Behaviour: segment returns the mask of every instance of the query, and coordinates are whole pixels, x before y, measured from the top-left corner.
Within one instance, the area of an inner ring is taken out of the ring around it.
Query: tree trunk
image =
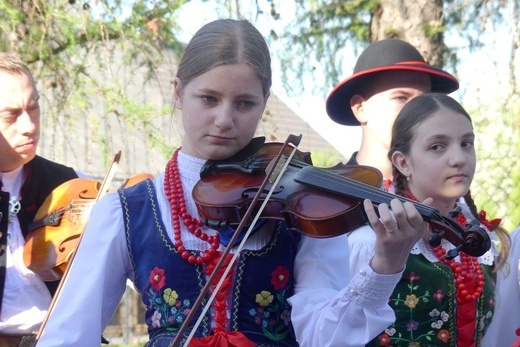
[[[432,65],[439,67],[443,67],[443,55],[446,50],[443,34],[444,33],[443,0],[381,0],[381,4],[373,13],[370,36],[371,42],[387,38],[398,38],[408,42],[417,48],[427,62]]]

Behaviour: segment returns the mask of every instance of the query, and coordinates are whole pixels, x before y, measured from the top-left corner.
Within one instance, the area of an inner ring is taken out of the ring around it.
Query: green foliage
[[[433,25],[433,26],[426,23],[423,23],[422,26],[421,26],[424,31],[428,37],[433,37],[437,35],[442,34],[445,32],[446,32],[446,26],[441,26]]]
[[[471,189],[473,197],[479,210],[484,209],[489,220],[496,218],[502,218],[502,226],[508,230],[512,230],[520,224],[520,209],[518,208],[520,199],[520,138],[518,133],[520,121],[520,99],[517,95],[502,104],[482,105],[478,108],[470,111],[473,116],[473,121],[477,138],[477,156],[478,164],[476,174]]]
[[[446,27],[452,28],[456,28],[458,32],[468,43],[470,48],[477,48],[482,47],[483,43],[481,40],[482,34],[491,25],[496,25],[501,23],[505,20],[510,20],[508,12],[513,8],[513,15],[519,7],[519,0],[513,0],[444,0],[444,15]]]
[[[153,124],[155,117],[168,115],[171,111],[130,94],[130,87],[134,78],[145,77],[138,86],[143,89],[158,81],[157,71],[163,59],[164,48],[178,53],[183,49],[175,34],[178,30],[176,15],[185,0],[135,0],[131,1],[105,0],[90,2],[51,0],[12,0],[0,2],[0,50],[16,53],[28,64],[36,80],[44,86],[44,93],[47,100],[45,115],[50,124],[76,124],[81,119],[88,118],[91,122],[94,139],[106,149],[111,140],[108,135],[97,130],[94,118],[89,110],[102,103],[107,114],[145,132],[151,146],[159,146],[163,152],[167,146],[166,139],[156,135],[161,133]],[[128,75],[121,76],[121,70],[127,71]],[[106,162],[111,158],[106,154]]]
[[[327,83],[327,89],[338,82],[343,73],[341,69],[342,62],[341,51],[347,48],[346,43],[351,42],[357,42],[364,43],[368,42],[371,12],[380,1],[368,0],[357,0],[353,1],[334,2],[326,1],[298,1],[296,19],[282,33],[272,32],[272,38],[283,42],[287,49],[279,52],[282,68],[283,80],[288,81],[285,86],[289,93],[301,92],[301,86],[305,85],[300,76],[307,76],[318,65],[323,69]],[[324,86],[314,86],[314,91],[323,91]]]
[[[287,49],[277,53],[280,57],[284,82],[288,81],[284,87],[292,94],[300,93],[302,89],[309,88],[310,83],[301,77],[307,74],[323,69],[325,83],[319,86],[313,85],[307,91],[325,93],[339,82],[339,78],[345,73],[342,69],[342,59],[345,55],[345,48],[352,49],[364,48],[370,42],[371,26],[375,14],[382,6],[380,0],[327,1],[323,0],[294,0],[297,6],[296,19],[281,32],[273,31],[270,37],[274,40],[281,40]],[[520,7],[520,0],[444,0],[443,5],[444,24],[440,26],[433,26],[423,22],[422,27],[427,36],[431,37],[452,30],[462,37],[470,48],[482,48],[482,33],[491,26],[517,19]],[[458,62],[455,47],[449,47],[445,61],[454,67]],[[396,28],[388,27],[386,32],[390,35],[395,33]],[[266,0],[273,6],[273,0]]]

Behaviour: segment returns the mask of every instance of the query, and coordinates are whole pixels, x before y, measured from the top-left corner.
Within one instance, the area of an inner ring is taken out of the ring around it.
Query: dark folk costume
[[[59,282],[44,282],[35,274],[26,268],[23,262],[23,249],[25,238],[28,232],[28,226],[33,220],[39,208],[54,189],[63,183],[78,176],[73,169],[50,161],[41,157],[37,156],[24,166],[10,172],[0,173],[1,185],[0,210],[0,297],[1,301],[0,316],[0,334],[10,334],[22,335],[36,332],[45,314],[51,299],[50,293],[54,292]]]

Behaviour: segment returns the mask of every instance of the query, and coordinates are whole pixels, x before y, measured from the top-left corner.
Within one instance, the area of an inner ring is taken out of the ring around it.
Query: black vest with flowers
[[[389,327],[366,346],[412,346],[431,347],[436,346],[457,347],[456,304],[456,290],[453,272],[449,267],[441,262],[432,263],[421,254],[410,254],[405,271],[388,302],[396,313],[396,322]],[[475,321],[476,327],[476,346],[480,346],[481,341],[487,328],[491,322],[494,310],[494,291],[496,280],[496,275],[492,273],[493,267],[481,264],[482,273],[485,278],[484,291],[477,302]]]
[[[162,347],[171,344],[206,282],[203,266],[190,264],[182,258],[168,236],[168,232],[162,222],[154,187],[152,180],[147,180],[134,186],[119,191],[125,222],[127,242],[136,277],[135,285],[140,292],[146,309],[145,317],[150,337],[149,346]],[[231,297],[231,314],[229,324],[229,331],[240,331],[259,346],[297,346],[290,320],[290,307],[286,300],[293,294],[293,264],[301,234],[285,230],[283,223],[276,222],[276,229],[267,245],[258,251],[243,250],[238,258],[234,276]],[[200,337],[211,335],[211,318],[208,313],[193,336]],[[186,330],[185,338],[190,333],[202,310],[201,306]]]

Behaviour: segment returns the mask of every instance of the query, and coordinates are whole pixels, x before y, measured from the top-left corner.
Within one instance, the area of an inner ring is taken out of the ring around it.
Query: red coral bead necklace
[[[167,199],[170,204],[172,217],[174,243],[178,251],[185,260],[192,264],[203,264],[207,263],[219,255],[217,251],[220,244],[220,236],[218,233],[211,237],[200,229],[204,225],[201,220],[193,217],[187,212],[186,203],[178,166],[178,155],[180,147],[174,153],[171,159],[166,165],[164,181],[164,188]],[[210,248],[202,252],[202,256],[195,256],[184,247],[181,237],[181,219],[187,230],[198,238],[208,243]]]
[[[446,250],[440,245],[432,249],[437,258],[446,265],[450,267],[454,274],[457,288],[457,302],[472,301],[476,301],[483,292],[484,284],[485,286],[484,275],[476,257],[472,257],[462,252],[459,253],[460,258],[460,262],[445,259]],[[466,218],[462,212],[455,217],[456,220],[462,227],[466,227],[467,222]],[[406,190],[406,195],[410,200],[418,201],[412,193],[408,190]]]

